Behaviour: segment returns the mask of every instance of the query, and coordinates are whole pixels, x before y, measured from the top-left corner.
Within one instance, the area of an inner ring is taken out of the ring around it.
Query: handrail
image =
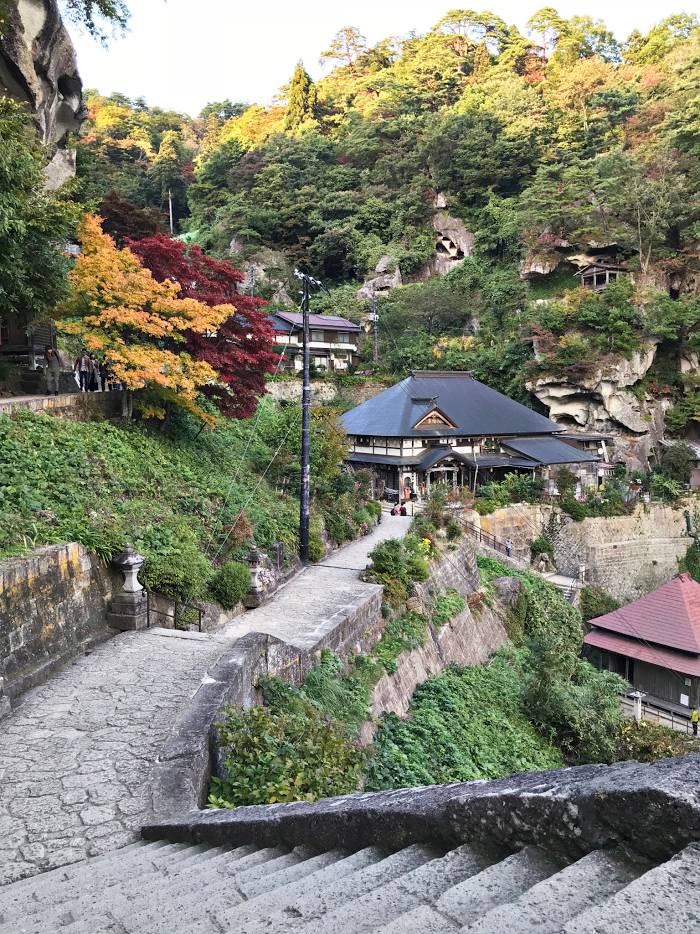
[[[479,541],[484,543],[493,549],[509,557],[508,550],[505,543],[490,533],[483,530],[472,523],[465,522],[463,525],[467,531],[476,537]]]

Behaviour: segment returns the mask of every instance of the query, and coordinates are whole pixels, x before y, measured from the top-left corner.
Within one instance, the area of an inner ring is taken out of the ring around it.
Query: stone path
[[[361,583],[358,573],[368,564],[368,554],[379,541],[405,534],[411,519],[388,516],[371,534],[294,577],[269,604],[249,612],[215,635],[155,629],[120,634],[64,668],[46,684],[26,693],[18,707],[0,723],[0,885],[121,847],[135,840],[148,808],[147,782],[151,766],[175,721],[226,647],[247,631],[269,632],[299,644],[332,623],[332,617],[375,585]]]
[[[312,648],[326,632],[333,628],[339,615],[347,608],[359,602],[378,586],[360,581],[358,573],[367,568],[369,552],[381,541],[394,537],[402,537],[407,531],[412,521],[410,517],[384,516],[382,523],[368,535],[346,546],[319,563],[310,567],[295,577],[277,593],[272,601],[236,619],[221,633],[231,638],[237,638],[249,632],[263,632],[277,637],[300,648]]]
[[[44,685],[26,693],[17,709],[0,723],[0,884],[110,850],[134,840],[147,806],[146,783],[149,770],[175,719],[199,686],[203,671],[217,660],[224,646],[216,639],[207,636],[191,639],[167,630],[120,634],[85,656],[79,658]]]

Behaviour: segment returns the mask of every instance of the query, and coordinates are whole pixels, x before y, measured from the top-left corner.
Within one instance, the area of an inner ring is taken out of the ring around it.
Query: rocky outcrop
[[[434,275],[445,275],[473,253],[475,240],[474,234],[466,228],[461,220],[450,215],[443,211],[438,211],[433,218],[433,227],[437,233],[436,253],[430,267],[430,272]]]
[[[357,299],[369,300],[375,295],[385,294],[393,289],[402,285],[402,277],[401,272],[394,258],[387,254],[381,257],[375,268],[376,275],[367,279],[363,285],[356,293]]]
[[[85,115],[82,97],[82,83],[78,72],[75,51],[69,35],[61,19],[56,0],[20,0],[11,5],[0,41],[0,92],[29,105],[42,141],[49,149],[50,162],[47,168],[47,188],[57,188],[73,175],[75,170],[74,158],[67,145],[69,134],[78,130]]]
[[[241,259],[237,264],[244,274],[244,290],[250,294],[259,294],[262,288],[267,289],[271,302],[288,305],[294,303],[292,298],[289,294],[288,287],[292,271],[288,260],[283,253],[269,249],[262,249],[245,259]],[[243,252],[245,245],[241,239],[234,237],[230,244],[230,252],[234,256]]]
[[[522,279],[536,278],[538,276],[545,276],[557,269],[563,258],[560,253],[541,250],[530,250],[523,259],[519,268],[519,274]]]
[[[664,434],[664,414],[671,404],[670,400],[655,398],[647,394],[640,399],[628,389],[636,384],[645,376],[655,359],[657,341],[648,341],[642,349],[633,353],[629,358],[616,357],[595,368],[589,375],[572,382],[559,375],[545,375],[527,383],[528,388],[549,410],[550,417],[564,426],[583,430],[612,432],[617,436],[616,445],[617,452],[632,468],[645,469],[650,451]]]

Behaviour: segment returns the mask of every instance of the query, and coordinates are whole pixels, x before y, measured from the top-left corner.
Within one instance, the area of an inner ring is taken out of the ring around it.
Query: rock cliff
[[[631,390],[647,373],[655,359],[657,342],[649,340],[641,350],[626,358],[619,356],[604,362],[587,376],[578,378],[573,382],[557,375],[544,375],[528,383],[527,387],[549,410],[550,417],[564,426],[578,430],[610,432],[616,435],[616,451],[633,468],[644,469],[651,450],[664,433],[664,414],[671,404],[670,399],[634,394]]]
[[[75,51],[70,37],[62,21],[56,0],[12,0],[0,41],[0,93],[27,104],[31,110],[42,142],[48,147],[47,186],[55,189],[75,173],[74,153],[68,147],[68,134],[78,130],[85,114],[82,98],[82,83],[78,72]]]

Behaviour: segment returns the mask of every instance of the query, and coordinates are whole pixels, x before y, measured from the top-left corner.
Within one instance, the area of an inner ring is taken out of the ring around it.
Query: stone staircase
[[[596,849],[571,861],[533,844],[511,851],[484,844],[449,847],[418,842],[393,851],[373,845],[353,851],[341,849],[316,850],[308,846],[228,846],[142,841],[102,856],[0,888],[0,934],[142,934],[221,934],[228,931],[243,934],[301,934],[379,932],[383,934],[438,934],[463,931],[472,934],[515,934],[555,932],[559,934],[661,934],[688,934],[700,930],[700,908],[696,883],[700,875],[700,844],[691,843],[669,860],[642,860],[624,854],[620,848]]]

